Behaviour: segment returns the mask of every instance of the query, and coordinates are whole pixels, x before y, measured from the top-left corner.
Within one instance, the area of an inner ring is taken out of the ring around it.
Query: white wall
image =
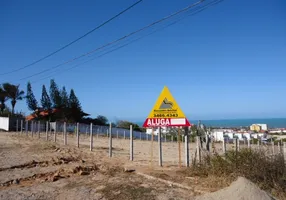
[[[0,117],[0,129],[2,129],[8,131],[9,131],[9,118],[7,117]]]

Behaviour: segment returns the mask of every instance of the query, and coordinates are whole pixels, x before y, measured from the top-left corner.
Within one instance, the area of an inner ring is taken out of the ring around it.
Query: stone
[[[136,170],[133,168],[129,167],[125,167],[124,170],[124,172],[134,172]]]
[[[20,181],[18,179],[14,179],[16,180],[13,180],[13,184],[19,184]]]
[[[87,175],[91,174],[87,171],[81,171],[80,170],[79,175],[84,176],[82,175]]]

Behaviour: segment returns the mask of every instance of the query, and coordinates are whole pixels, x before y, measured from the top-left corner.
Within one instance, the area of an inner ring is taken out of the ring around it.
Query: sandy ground
[[[90,138],[86,136],[80,136],[80,148],[76,148],[76,138],[70,134],[67,139],[67,145],[64,145],[63,135],[58,133],[56,144],[54,141],[54,136],[50,134],[47,142],[44,132],[39,136],[34,134],[33,136],[24,134],[14,133],[2,133],[0,135],[0,199],[6,200],[29,199],[130,199],[193,199],[198,195],[219,190],[224,184],[211,185],[205,184],[204,179],[197,179],[193,177],[185,177],[178,172],[178,159],[179,152],[177,143],[167,142],[163,142],[162,153],[163,151],[163,167],[158,167],[158,146],[157,142],[153,142],[153,164],[150,163],[151,157],[152,142],[146,141],[134,140],[134,161],[129,161],[129,140],[119,139],[113,138],[113,153],[112,158],[108,158],[108,138],[95,136],[93,139],[93,151],[89,150]],[[179,184],[178,185],[153,179],[140,175],[140,173],[152,175],[155,177],[167,179],[166,176],[177,177],[171,180]],[[181,142],[181,156],[182,164],[184,161],[184,146]],[[190,154],[194,156],[195,148],[195,144],[191,143]],[[222,152],[221,144],[215,144],[216,151]],[[136,172],[125,172],[126,169],[131,169]],[[232,144],[226,148],[234,148]]]

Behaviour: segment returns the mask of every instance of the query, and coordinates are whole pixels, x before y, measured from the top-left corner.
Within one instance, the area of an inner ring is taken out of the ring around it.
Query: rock
[[[14,179],[16,180],[13,180],[13,184],[19,184],[20,181],[18,179]]]
[[[134,172],[136,170],[134,168],[130,167],[125,167],[124,170],[124,172]]]
[[[85,160],[81,160],[82,163],[85,163]]]
[[[106,188],[106,186],[102,185],[100,186],[99,186],[95,189],[98,190],[102,190]]]
[[[84,176],[82,175],[87,175],[91,174],[87,171],[81,171],[80,170],[79,175]]]

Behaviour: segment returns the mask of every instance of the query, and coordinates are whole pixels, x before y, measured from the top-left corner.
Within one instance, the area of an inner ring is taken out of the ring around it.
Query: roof
[[[49,115],[50,114],[49,110],[43,110],[42,112],[41,110],[38,114],[38,115],[34,113],[26,117],[26,120],[32,120],[38,117],[39,116],[44,117]],[[59,109],[52,109],[51,113],[55,113],[59,111]]]

